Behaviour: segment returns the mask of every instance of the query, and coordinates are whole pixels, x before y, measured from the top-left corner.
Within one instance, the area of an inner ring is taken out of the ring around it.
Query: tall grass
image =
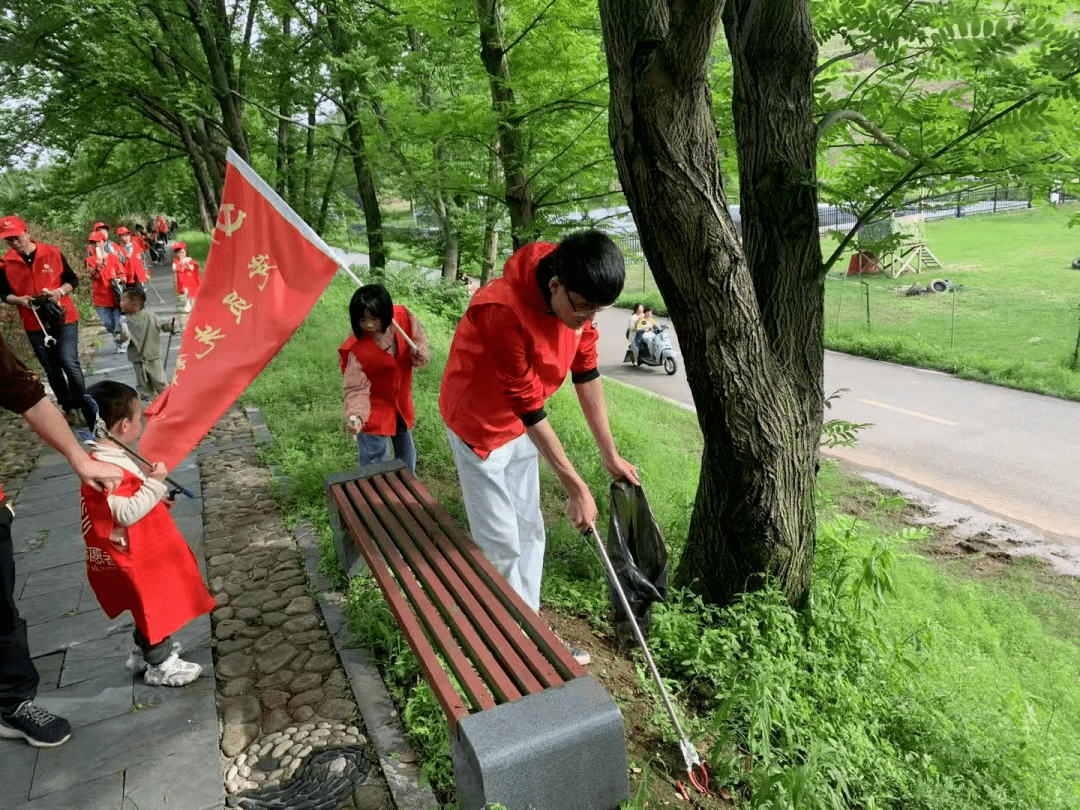
[[[696,736],[712,744],[714,784],[728,784],[744,806],[763,808],[925,808],[929,810],[1060,809],[1080,807],[1080,643],[1077,607],[1047,592],[1038,602],[996,584],[957,577],[915,555],[919,533],[877,529],[876,522],[839,515],[833,505],[846,494],[843,479],[829,473],[819,479],[819,545],[810,605],[802,612],[791,609],[772,586],[724,608],[709,607],[682,590],[656,609],[650,645]],[[355,449],[343,430],[336,348],[348,333],[346,307],[352,286],[336,280],[298,333],[244,396],[261,407],[275,438],[265,457],[290,482],[281,497],[290,517],[307,517],[329,537],[322,476],[355,465]],[[683,547],[700,469],[701,437],[694,414],[624,386],[604,383],[619,451],[638,466],[675,562]],[[453,795],[445,723],[376,588],[356,580],[349,589],[350,620],[362,643],[377,650],[427,774],[446,796]],[[437,391],[453,327],[464,305],[458,287],[432,287],[414,277],[386,278],[394,298],[416,311],[431,338],[433,363],[416,374],[418,473],[438,499],[464,520],[453,464],[437,408]],[[606,624],[607,595],[599,562],[563,516],[564,500],[555,478],[542,472],[542,501],[550,533],[543,597],[546,603],[586,612],[600,628]],[[554,395],[547,411],[569,454],[597,496],[605,492],[608,480],[569,385]],[[658,807],[675,799],[662,780],[650,780],[637,806]]]

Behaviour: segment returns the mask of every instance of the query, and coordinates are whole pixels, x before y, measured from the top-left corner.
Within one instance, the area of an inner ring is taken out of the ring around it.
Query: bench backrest
[[[340,534],[338,546],[343,565],[350,566],[347,538],[362,555],[419,662],[452,727],[463,717],[553,687],[586,674],[546,624],[524,603],[449,514],[402,462],[389,462],[327,478],[327,492]],[[443,660],[454,678],[444,670]]]

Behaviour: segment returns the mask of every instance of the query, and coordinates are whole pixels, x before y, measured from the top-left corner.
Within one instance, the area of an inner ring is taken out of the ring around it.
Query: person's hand
[[[595,524],[598,517],[598,509],[591,493],[587,486],[583,483],[581,487],[573,489],[568,496],[567,511],[567,516],[578,531],[584,533],[590,526]]]
[[[49,295],[55,302],[59,303],[61,300],[64,294],[60,288],[55,289],[51,290],[46,288],[42,291]]]
[[[363,423],[357,415],[351,415],[348,420],[348,430],[351,437],[355,440],[362,431]]]
[[[152,479],[159,482],[163,481],[167,476],[167,470],[165,466],[162,462],[155,462],[152,467],[148,475]]]
[[[166,495],[162,497],[161,501],[167,508],[171,509],[174,505],[176,501],[171,492],[166,494]]]
[[[617,454],[613,458],[604,460],[604,467],[612,478],[618,481],[626,481],[636,486],[640,486],[640,480],[636,467],[628,462]]]
[[[26,295],[21,296],[13,296],[12,304],[22,306],[27,308],[31,308],[31,297]]]
[[[92,459],[88,455],[71,463],[74,471],[83,483],[100,492],[111,493],[121,481],[123,476],[121,468],[113,464]]]

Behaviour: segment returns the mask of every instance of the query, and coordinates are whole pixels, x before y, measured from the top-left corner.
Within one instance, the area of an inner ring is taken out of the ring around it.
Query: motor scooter
[[[640,350],[635,350],[633,338],[627,349],[623,362],[630,362],[637,366],[662,366],[668,375],[676,374],[677,364],[668,326],[664,324],[658,324],[650,329],[644,330],[641,335]]]

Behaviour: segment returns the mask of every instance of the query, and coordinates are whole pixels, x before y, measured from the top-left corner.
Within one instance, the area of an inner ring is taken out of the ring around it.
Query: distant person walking
[[[173,262],[175,277],[176,292],[181,298],[183,312],[190,312],[200,286],[200,265],[194,260],[187,256],[187,246],[185,242],[180,241],[173,243],[174,258]]]
[[[31,239],[23,220],[17,216],[0,217],[0,236],[9,244],[9,249],[0,260],[0,298],[17,308],[28,340],[69,423],[76,424],[79,413],[87,414],[84,401],[85,381],[78,355],[78,311],[70,294],[79,284],[78,278],[58,247]],[[45,295],[62,309],[62,322],[51,326],[48,332],[33,308],[33,299]]]

